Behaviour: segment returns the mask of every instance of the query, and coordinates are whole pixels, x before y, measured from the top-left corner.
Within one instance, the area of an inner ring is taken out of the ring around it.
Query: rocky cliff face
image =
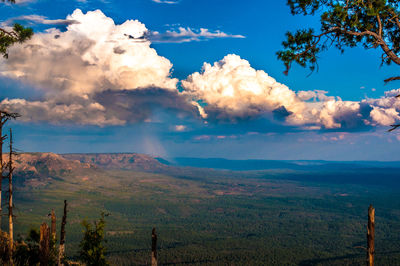
[[[60,154],[62,155],[51,153],[22,153],[14,156],[14,165],[17,172],[30,172],[34,174],[45,171],[49,173],[64,171],[68,171],[91,168],[116,169],[123,169],[143,171],[163,170],[169,166],[161,163],[154,158],[146,155],[129,153],[91,154]],[[3,162],[8,162],[8,153],[3,156]]]
[[[70,160],[66,159],[59,155],[52,153],[22,153],[14,156],[13,167],[15,167],[14,174],[14,181],[18,186],[37,187],[44,186],[50,183],[56,179],[67,177],[67,174],[83,172],[95,168],[95,166],[91,164],[82,163],[78,161]],[[6,164],[9,159],[8,153],[3,156],[3,160]],[[8,170],[6,166],[4,174],[6,177]]]
[[[16,174],[25,174],[33,176],[42,175],[57,175],[61,172],[69,172],[73,170],[85,169],[94,167],[95,166],[87,163],[82,163],[78,161],[70,160],[66,159],[59,155],[52,153],[22,153],[14,156],[14,165]],[[3,158],[4,162],[8,162],[8,153]]]
[[[147,155],[131,153],[111,153],[109,154],[66,154],[60,155],[65,159],[90,165],[94,165],[101,168],[108,169],[124,169],[142,171],[157,171],[166,169],[168,166],[159,162],[159,161]]]
[[[170,169],[170,167],[149,156],[140,154],[65,154],[61,155],[52,153],[22,153],[14,156],[15,178],[15,182],[33,187],[45,185],[52,182],[53,179],[76,178],[78,179],[83,176],[96,176],[97,172],[103,169],[122,169],[147,172],[161,172]],[[3,156],[3,162],[8,162],[8,153]],[[7,174],[7,168],[4,173]]]

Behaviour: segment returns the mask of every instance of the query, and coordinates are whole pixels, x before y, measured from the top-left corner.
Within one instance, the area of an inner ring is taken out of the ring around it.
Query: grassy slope
[[[52,179],[45,187],[16,189],[16,231],[22,235],[31,227],[38,228],[41,222],[48,221],[47,215],[53,207],[58,215],[58,227],[61,217],[63,200],[67,199],[69,203],[69,213],[67,231],[67,254],[72,258],[76,253],[81,234],[80,220],[85,219],[93,220],[99,217],[101,211],[109,212],[107,219],[108,256],[115,265],[148,264],[150,259],[151,231],[153,226],[157,227],[159,238],[159,261],[163,264],[202,264],[219,265],[229,263],[259,265],[265,263],[270,265],[359,265],[365,262],[364,250],[354,247],[364,245],[367,206],[372,202],[376,208],[376,249],[377,265],[400,265],[400,200],[398,190],[392,187],[323,183],[310,176],[312,182],[305,181],[308,173],[302,173],[300,177],[284,171],[240,172],[198,170],[186,170],[172,175],[110,170],[84,169],[77,173],[64,174],[60,179]],[[295,181],[284,180],[293,175]],[[341,178],[346,180],[346,173],[341,173]]]

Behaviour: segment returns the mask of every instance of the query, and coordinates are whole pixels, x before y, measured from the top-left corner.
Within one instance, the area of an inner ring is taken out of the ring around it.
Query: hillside
[[[160,163],[155,159],[149,156],[140,154],[66,154],[42,153],[21,153],[15,156],[14,162],[16,181],[19,184],[32,187],[44,186],[56,180],[62,180],[68,177],[69,179],[79,181],[92,179],[102,171],[111,169],[118,170],[130,170],[144,172],[163,172],[176,169]],[[8,161],[8,155],[5,155],[3,160]]]
[[[133,153],[111,153],[65,154],[43,153],[21,153],[15,157],[15,174],[20,176],[23,180],[33,182],[39,180],[61,178],[67,174],[72,178],[83,176],[83,180],[90,178],[100,171],[113,170],[119,170],[165,174],[181,178],[190,177],[196,179],[208,179],[208,176],[218,175],[239,178],[244,175],[253,175],[259,178],[270,178],[274,176],[288,180],[323,182],[328,183],[357,184],[372,184],[390,186],[399,186],[398,177],[400,162],[339,162],[317,161],[285,161],[251,160],[204,159],[188,158],[175,158],[170,162],[160,158],[154,158],[148,155]],[[4,160],[9,160],[6,155]]]
[[[51,153],[20,153],[14,156],[14,166],[18,172],[30,173],[33,175],[37,175],[40,171],[42,175],[46,170],[49,174],[53,173],[57,173],[61,171],[71,171],[76,169],[85,168],[90,168],[95,166],[93,165],[79,162],[79,161],[67,159],[57,154]],[[6,153],[3,160],[7,162],[9,157]]]
[[[155,171],[166,170],[168,166],[159,162],[159,161],[154,158],[147,155],[142,154],[130,153],[109,153],[105,154],[97,153],[98,154],[92,153],[94,154],[65,154],[59,155],[63,158],[69,160],[78,161],[84,164],[90,164],[98,166],[104,169],[123,169],[127,170],[148,171]]]
[[[172,168],[147,155],[139,154],[66,154],[44,153],[20,153],[14,156],[14,160],[15,174],[22,175],[33,178],[40,178],[54,176],[58,176],[65,173],[76,172],[85,169],[119,169],[141,171],[156,172]],[[8,163],[8,154],[4,154],[4,161]]]
[[[87,169],[94,169],[94,165],[66,159],[59,155],[52,153],[20,153],[14,156],[14,168],[15,166],[14,174],[17,177],[16,182],[26,184],[33,186],[37,186],[62,175],[69,173],[78,172]],[[8,163],[8,153],[4,157],[4,161]]]
[[[400,259],[400,245],[397,237],[400,233],[400,206],[398,174],[397,169],[372,168],[368,165],[352,169],[338,167],[335,171],[317,171],[318,167],[311,171],[291,169],[273,169],[258,171],[232,171],[168,166],[146,155],[130,154],[83,154],[65,155],[30,153],[18,156],[16,164],[18,174],[15,179],[15,232],[23,237],[30,228],[38,228],[42,222],[49,220],[48,214],[51,209],[56,211],[58,227],[64,199],[69,203],[67,230],[67,255],[71,258],[75,257],[82,235],[81,220],[96,220],[102,211],[110,214],[106,219],[107,256],[114,265],[149,265],[151,228],[156,227],[159,234],[159,260],[161,265],[264,265],[361,265],[365,260],[364,250],[354,248],[365,244],[366,210],[371,203],[376,207],[376,255],[377,265],[395,265]],[[7,228],[6,218],[1,228]]]

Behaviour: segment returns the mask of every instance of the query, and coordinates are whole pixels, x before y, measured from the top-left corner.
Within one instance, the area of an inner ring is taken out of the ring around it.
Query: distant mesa
[[[16,156],[14,164],[17,172],[31,173],[32,175],[37,174],[44,171],[49,174],[53,173],[57,173],[61,171],[70,171],[74,169],[90,168],[94,166],[93,165],[81,163],[76,161],[72,161],[62,157],[62,156],[52,153],[21,153]],[[8,156],[7,153],[4,157],[4,161],[8,161]]]
[[[123,153],[119,154],[65,154],[43,153],[21,153],[16,156],[14,161],[15,169],[16,181],[30,187],[43,187],[56,180],[75,177],[81,177],[81,181],[87,181],[91,178],[87,176],[95,176],[97,171],[103,169],[109,169],[130,170],[146,172],[158,172],[167,171],[170,167],[147,155]],[[3,161],[8,161],[8,154],[3,157]]]
[[[352,172],[352,182],[365,182],[365,173],[381,174],[383,168],[388,175],[398,180],[399,162],[364,162],[360,161],[350,162],[304,161],[245,160],[232,160],[213,158],[173,158],[172,163],[160,158],[154,158],[148,155],[133,153],[101,153],[71,154],[37,153],[21,153],[15,159],[15,169],[16,181],[31,187],[45,186],[56,180],[68,180],[72,182],[92,182],[100,172],[110,170],[121,170],[167,174],[179,177],[185,177],[194,173],[201,174],[209,174],[213,171],[221,171],[220,174],[226,171],[261,171],[265,174],[270,174],[277,170],[288,174],[285,178],[296,180],[306,178],[310,173],[318,180],[341,182],[348,182],[347,177],[342,180],[338,177],[344,172]],[[7,154],[3,160],[8,161]],[[378,182],[373,179],[368,182]]]
[[[127,170],[148,171],[154,171],[165,170],[169,167],[167,165],[162,163],[158,160],[150,156],[142,154],[132,153],[89,153],[85,154],[64,154],[60,155],[62,158],[73,161],[77,161],[83,164],[88,164],[96,166],[105,169],[123,169]]]
[[[104,169],[108,170],[112,169],[140,171],[147,172],[181,172],[184,168],[193,170],[202,168],[227,170],[236,171],[248,171],[274,169],[305,170],[330,170],[347,169],[374,168],[400,168],[400,162],[369,162],[355,161],[351,162],[305,161],[254,160],[231,160],[216,158],[174,158],[172,163],[162,158],[155,158],[148,155],[135,153],[85,153],[77,154],[31,153],[21,153],[15,159],[15,163],[16,171],[29,176],[42,175],[57,175],[62,173],[87,169]],[[8,161],[8,156],[4,155],[4,160]]]

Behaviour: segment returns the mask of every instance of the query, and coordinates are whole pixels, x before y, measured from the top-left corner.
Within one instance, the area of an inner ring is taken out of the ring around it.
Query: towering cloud
[[[106,90],[134,89],[150,87],[158,87],[168,89],[175,89],[177,80],[170,78],[170,72],[172,65],[166,58],[159,56],[155,50],[150,47],[150,42],[143,40],[136,40],[132,38],[141,38],[147,30],[145,26],[136,20],[130,20],[120,25],[115,25],[112,19],[107,17],[99,10],[83,14],[80,10],[76,10],[66,20],[76,22],[67,27],[67,31],[61,32],[56,29],[50,29],[46,32],[34,35],[33,39],[26,44],[17,45],[10,50],[10,57],[8,61],[1,64],[1,74],[13,77],[17,77],[38,87],[43,88],[49,93],[60,93],[85,97],[90,94]]]
[[[214,113],[220,118],[236,119],[237,118],[245,118],[267,112],[271,112],[283,106],[290,113],[300,113],[304,108],[303,102],[299,101],[295,93],[286,86],[278,82],[263,71],[257,71],[251,67],[248,61],[242,59],[236,55],[229,55],[213,65],[206,63],[204,64],[202,73],[197,72],[189,76],[182,84],[186,94],[190,95],[196,100],[204,101],[207,105],[205,109]]]
[[[204,117],[233,120],[250,118],[266,114],[273,114],[285,120],[287,124],[301,126],[308,128],[324,128],[329,129],[342,128],[346,129],[372,125],[388,125],[400,120],[399,112],[400,106],[399,102],[388,93],[384,98],[372,100],[365,100],[361,102],[343,101],[339,98],[327,96],[325,91],[301,91],[297,93],[291,90],[286,86],[278,82],[263,71],[253,69],[248,62],[235,55],[229,55],[213,65],[205,63],[201,73],[197,72],[189,76],[182,84],[186,94],[196,101],[200,101],[204,103],[203,109]]]
[[[242,35],[228,35],[222,32],[211,32],[204,29],[199,32],[181,28],[178,32],[168,32],[164,34],[149,31],[143,24],[136,20],[129,20],[117,26],[112,19],[104,15],[100,10],[84,13],[78,9],[64,20],[49,21],[42,17],[28,17],[42,23],[59,23],[68,25],[65,32],[53,28],[41,33],[35,34],[31,41],[11,47],[9,59],[0,61],[0,75],[24,82],[42,92],[42,99],[33,101],[26,99],[3,99],[0,103],[0,107],[22,114],[22,119],[29,121],[45,121],[53,123],[70,123],[101,125],[118,125],[148,120],[155,108],[172,110],[177,114],[198,117],[214,122],[222,120],[233,122],[265,116],[287,125],[296,126],[306,129],[339,129],[344,130],[377,125],[390,125],[399,121],[400,101],[393,96],[400,94],[399,90],[387,92],[385,96],[379,99],[366,99],[362,101],[344,101],[337,97],[327,96],[327,91],[294,91],[280,83],[263,71],[252,68],[249,62],[236,55],[227,55],[220,61],[213,64],[205,63],[201,72],[194,73],[182,81],[182,93],[177,88],[178,80],[171,77],[172,64],[169,60],[158,55],[155,49],[150,47],[152,39],[156,41],[174,41],[178,42],[208,38],[233,37],[241,39]],[[185,127],[181,125],[175,131],[184,131]]]
[[[115,25],[112,19],[107,17],[99,10],[83,14],[81,10],[77,10],[67,17],[67,21],[74,21],[65,32],[52,28],[43,33],[36,34],[29,42],[12,47],[9,52],[10,56],[8,60],[3,60],[0,65],[0,71],[1,75],[20,80],[29,84],[43,91],[45,100],[41,102],[30,102],[22,99],[4,100],[1,105],[21,113],[24,119],[59,121],[67,121],[100,125],[107,124],[122,124],[124,120],[119,119],[117,114],[108,113],[109,106],[104,106],[95,100],[97,95],[106,91],[125,92],[150,88],[157,88],[172,91],[178,96],[176,85],[178,80],[170,77],[172,65],[166,58],[159,56],[155,50],[150,47],[150,42],[142,38],[147,30],[143,24],[136,20],[130,20],[120,25]],[[132,116],[143,117],[138,106]],[[78,116],[87,116],[79,120]]]

